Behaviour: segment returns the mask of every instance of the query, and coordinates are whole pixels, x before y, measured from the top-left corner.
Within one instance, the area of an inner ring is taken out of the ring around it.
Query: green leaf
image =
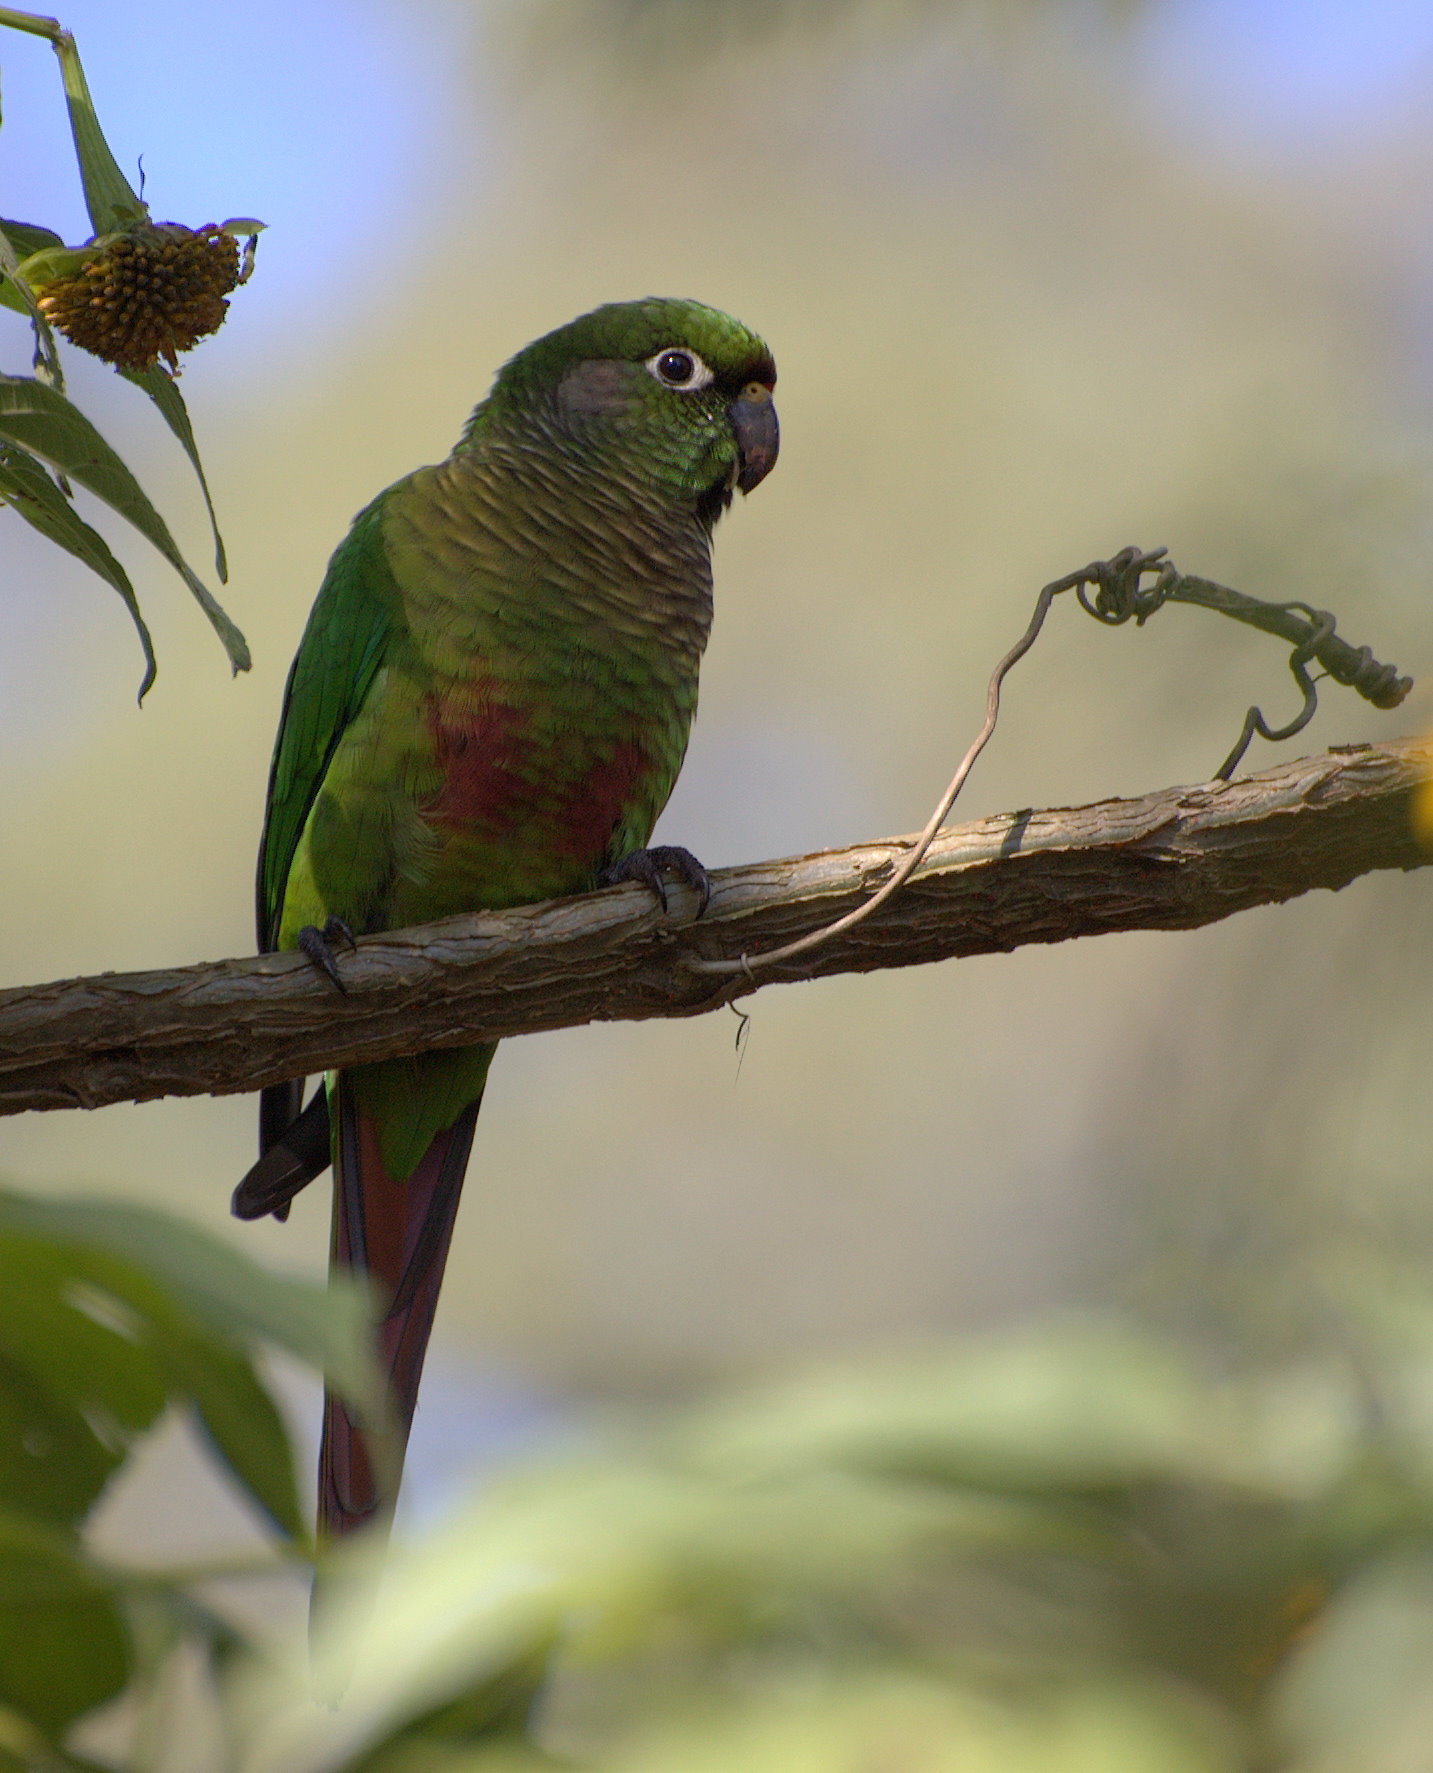
[[[4,225],[0,225],[0,301],[29,317],[35,338],[34,365],[55,389],[63,393],[64,379],[53,332],[46,317],[40,309],[33,289],[18,260],[17,250]],[[23,230],[34,235],[39,230]]]
[[[137,1431],[151,1426],[167,1402],[193,1402],[221,1460],[242,1488],[291,1540],[306,1540],[296,1489],[292,1455],[282,1422],[244,1351],[210,1332],[153,1278],[108,1250],[0,1230],[0,1264],[7,1281],[0,1295],[0,1422],[8,1432],[0,1452],[0,1475],[9,1479],[6,1500],[48,1520],[77,1521],[88,1510]]]
[[[13,1362],[0,1357],[0,1504],[25,1510],[40,1518],[66,1522],[82,1519],[126,1454],[124,1447],[100,1441],[81,1412],[59,1401],[50,1389]]]
[[[39,1200],[0,1187],[0,1227],[110,1251],[131,1261],[215,1333],[241,1341],[261,1340],[282,1348],[325,1374],[331,1386],[370,1421],[382,1419],[386,1386],[370,1347],[371,1309],[366,1291],[355,1282],[324,1283],[270,1272],[230,1245],[169,1214],[107,1200],[82,1198]]]
[[[200,1358],[188,1359],[188,1351],[175,1346],[170,1357],[171,1376],[193,1399],[200,1422],[221,1459],[238,1482],[289,1540],[305,1546],[310,1538],[298,1497],[293,1451],[280,1413],[247,1359],[210,1341],[199,1350]]]
[[[290,1540],[305,1544],[308,1537],[297,1494],[292,1450],[279,1412],[256,1375],[249,1355],[204,1330],[149,1277],[123,1277],[122,1301],[143,1310],[142,1338],[169,1395],[189,1397],[218,1457],[239,1484]]]
[[[111,1769],[62,1751],[44,1737],[31,1722],[10,1708],[0,1705],[0,1773],[112,1773]]]
[[[19,256],[24,258],[41,251],[56,248],[63,248],[65,243],[59,234],[38,225],[21,223],[7,218],[0,218],[0,230],[4,233]]]
[[[37,1533],[29,1522],[0,1513],[0,1707],[7,1707],[54,1737],[76,1718],[121,1692],[130,1677],[131,1656],[129,1638],[111,1592],[77,1547]]]
[[[549,1673],[556,1633],[517,1652],[455,1696],[407,1721],[386,1744],[371,1767],[365,1758],[360,1773],[377,1773],[384,1762],[392,1758],[395,1772],[401,1763],[401,1746],[422,1742],[436,1749],[439,1744],[467,1745],[490,1742],[517,1747]]]
[[[127,575],[101,535],[82,519],[38,460],[12,445],[0,445],[0,497],[49,539],[80,559],[119,593],[135,624],[145,657],[145,672],[138,696],[141,701],[155,679],[156,666],[151,637]]]
[[[19,266],[21,274],[32,287],[69,279],[81,272],[87,264],[98,256],[98,251],[108,240],[101,240],[82,247],[68,247],[63,243],[47,246],[24,257]]]
[[[73,37],[65,30],[52,40],[60,63],[72,130],[88,213],[95,234],[124,231],[148,216],[147,207],[126,180],[110,150],[97,119]]]
[[[189,457],[199,482],[210,520],[215,544],[215,569],[221,583],[228,583],[226,555],[213,504],[184,400],[174,380],[157,365],[146,371],[121,370],[121,374],[148,395]]]
[[[0,374],[0,435],[34,453],[61,473],[69,474],[112,507],[144,535],[180,574],[224,643],[235,672],[250,668],[250,655],[244,637],[182,557],[166,525],[129,470],[86,417],[67,398],[37,380]]]
[[[123,1457],[134,1434],[150,1426],[165,1406],[166,1388],[130,1317],[96,1281],[90,1263],[77,1262],[75,1252],[17,1232],[0,1232],[0,1375],[4,1440],[0,1448],[0,1502],[54,1522],[75,1522],[83,1517]]]

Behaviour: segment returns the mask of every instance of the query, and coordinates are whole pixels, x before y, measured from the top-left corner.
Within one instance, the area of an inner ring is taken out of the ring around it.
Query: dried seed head
[[[239,279],[239,243],[214,223],[194,231],[175,223],[144,223],[113,239],[76,274],[44,285],[38,292],[38,304],[52,324],[78,346],[124,370],[146,371],[162,357],[174,370],[178,355],[221,326],[228,308],[226,297]]]

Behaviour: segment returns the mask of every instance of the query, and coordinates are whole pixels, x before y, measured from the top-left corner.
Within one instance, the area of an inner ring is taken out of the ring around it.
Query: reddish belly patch
[[[532,745],[525,732],[529,720],[523,712],[507,704],[488,701],[458,715],[439,702],[429,702],[428,723],[442,785],[426,814],[435,825],[457,830],[478,829],[499,838],[512,830],[532,800]]]
[[[553,855],[585,865],[598,861],[651,764],[643,748],[630,740],[617,743],[608,755],[593,761],[591,741],[574,734],[558,754],[545,755],[531,736],[529,715],[512,705],[490,700],[456,714],[451,705],[430,702],[428,720],[442,785],[424,812],[433,825],[455,831],[477,832],[498,842],[544,828]]]
[[[569,786],[561,818],[558,842],[561,853],[575,861],[596,863],[605,853],[613,832],[628,807],[639,784],[650,767],[644,751],[633,742],[619,743],[610,758],[589,768],[579,781]]]

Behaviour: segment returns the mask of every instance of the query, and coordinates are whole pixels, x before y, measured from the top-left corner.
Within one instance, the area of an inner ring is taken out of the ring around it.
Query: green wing
[[[269,951],[277,941],[284,891],[297,846],[340,739],[360,709],[393,632],[399,602],[383,539],[383,509],[392,488],[358,515],[350,531],[332,557],[289,676],[270,773],[265,822],[257,869],[256,904],[259,951]]]

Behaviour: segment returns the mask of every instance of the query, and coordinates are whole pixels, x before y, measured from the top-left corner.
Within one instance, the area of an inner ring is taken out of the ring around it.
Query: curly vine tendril
[[[1317,710],[1317,682],[1309,675],[1308,664],[1316,659],[1328,675],[1383,710],[1399,705],[1412,687],[1412,679],[1375,659],[1369,646],[1355,648],[1337,636],[1335,617],[1300,600],[1270,603],[1204,579],[1179,573],[1162,548],[1146,552],[1129,546],[1107,561],[1095,562],[1046,590],[1075,589],[1080,605],[1097,620],[1112,627],[1133,619],[1140,625],[1167,602],[1181,602],[1206,607],[1281,637],[1292,644],[1289,668],[1305,700],[1299,713],[1284,727],[1271,728],[1257,705],[1248,709],[1239,738],[1213,779],[1229,780],[1256,734],[1269,741],[1289,740],[1308,725]]]

